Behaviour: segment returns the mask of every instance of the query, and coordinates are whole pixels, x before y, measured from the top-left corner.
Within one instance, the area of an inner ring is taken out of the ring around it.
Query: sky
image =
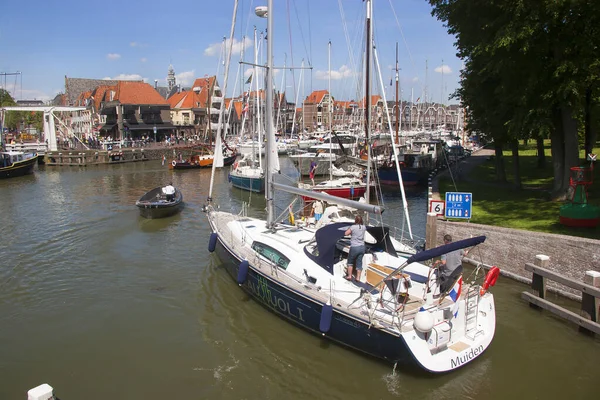
[[[196,78],[215,75],[224,88],[224,51],[223,39],[230,37],[234,0],[187,0],[169,1],[147,0],[143,2],[106,0],[98,2],[64,0],[59,2],[31,0],[25,3],[11,1],[2,5],[0,16],[0,72],[21,74],[0,76],[0,86],[11,92],[14,98],[48,100],[65,90],[63,78],[136,79],[165,86],[169,65],[173,66],[178,84],[188,88]],[[364,96],[362,80],[365,42],[365,3],[361,0],[274,0],[274,22],[273,43],[275,71],[275,88],[286,93],[288,101],[305,98],[314,90],[330,90],[336,100],[356,100]],[[431,8],[426,0],[373,0],[373,21],[374,39],[381,73],[373,72],[372,94],[385,94],[387,100],[394,100],[396,84],[389,86],[395,75],[396,42],[399,50],[399,79],[402,100],[458,103],[456,99],[447,99],[457,87],[462,63],[456,56],[455,39],[449,35],[441,22],[431,16]],[[252,67],[240,63],[243,50],[245,62],[254,62],[253,30],[265,35],[267,20],[256,16],[253,9],[266,4],[266,0],[240,0],[236,20],[227,91],[227,96],[238,95],[250,75]],[[259,65],[266,62],[266,45],[259,44]]]

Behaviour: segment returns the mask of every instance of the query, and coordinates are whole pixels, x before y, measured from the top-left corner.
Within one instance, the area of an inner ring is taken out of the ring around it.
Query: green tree
[[[584,137],[586,152],[593,147],[598,123],[594,113],[598,107],[599,58],[597,45],[600,41],[600,3],[569,0],[544,0],[535,2],[523,0],[489,0],[481,3],[468,0],[428,0],[433,7],[432,14],[442,21],[456,38],[458,56],[464,60],[466,67],[461,76],[461,87],[456,93],[472,111],[469,116],[475,120],[469,124],[494,137],[497,149],[507,143],[511,144],[513,155],[518,162],[517,148],[513,140],[529,138],[533,131],[539,147],[543,136],[550,131],[554,179],[554,196],[559,198],[565,195],[569,182],[570,168],[579,164],[579,121],[585,121]],[[520,185],[518,169],[515,173],[515,185]]]

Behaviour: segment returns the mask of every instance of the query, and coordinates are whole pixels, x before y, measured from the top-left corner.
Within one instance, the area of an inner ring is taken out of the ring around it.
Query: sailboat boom
[[[273,185],[275,189],[281,190],[290,193],[316,199],[356,209],[360,211],[364,211],[375,214],[383,214],[384,208],[380,206],[364,203],[327,194],[328,193],[307,190],[274,182]]]

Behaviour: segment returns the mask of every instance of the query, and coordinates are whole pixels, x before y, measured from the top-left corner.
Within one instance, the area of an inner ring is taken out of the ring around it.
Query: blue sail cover
[[[338,223],[328,224],[316,231],[315,236],[317,251],[312,255],[305,246],[304,250],[305,254],[316,263],[329,272],[333,273],[334,256],[335,254],[337,241],[344,236],[345,231],[351,226],[351,223],[346,222],[344,223]]]
[[[428,260],[456,250],[474,246],[484,242],[486,238],[485,236],[477,236],[479,237],[470,238],[461,240],[444,245],[418,253],[412,256],[407,259],[406,264],[411,264],[409,263]]]

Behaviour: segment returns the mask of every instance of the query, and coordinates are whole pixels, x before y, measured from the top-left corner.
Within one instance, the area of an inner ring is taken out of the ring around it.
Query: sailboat
[[[255,103],[257,111],[258,121],[257,120],[258,142],[252,140],[252,150],[244,155],[240,161],[234,163],[228,177],[233,186],[245,190],[253,192],[261,193],[265,191],[265,177],[262,165],[262,153],[260,148],[262,145],[262,137],[261,132],[262,128],[260,118],[260,103],[259,88],[257,76],[258,54],[256,28],[254,30],[254,68],[251,83],[256,82],[256,94]],[[250,96],[251,90],[249,89],[248,103],[250,100]],[[242,124],[243,129],[246,116],[244,116],[244,120]],[[254,159],[258,155],[258,160]],[[246,107],[250,106],[247,103]]]
[[[495,305],[491,289],[497,277],[497,269],[485,276],[478,267],[468,280],[460,275],[447,291],[441,292],[436,272],[423,262],[443,254],[482,243],[486,237],[470,238],[418,253],[407,258],[398,256],[390,242],[387,227],[367,227],[375,243],[366,245],[361,280],[346,281],[346,263],[349,240],[344,235],[349,223],[331,223],[316,229],[298,226],[287,220],[280,222],[274,218],[274,191],[283,191],[298,195],[310,195],[321,200],[355,208],[363,212],[382,214],[382,207],[335,197],[322,193],[316,193],[274,182],[276,151],[273,128],[272,52],[274,35],[273,22],[273,0],[268,0],[268,7],[256,7],[256,15],[267,16],[269,35],[267,57],[267,144],[265,178],[266,219],[254,218],[245,214],[221,211],[212,199],[212,180],[205,210],[212,231],[207,248],[222,260],[227,271],[244,291],[267,309],[296,325],[347,347],[396,364],[418,367],[431,372],[447,372],[461,367],[480,357],[491,343],[495,329]],[[371,51],[371,0],[367,0],[367,52]]]

